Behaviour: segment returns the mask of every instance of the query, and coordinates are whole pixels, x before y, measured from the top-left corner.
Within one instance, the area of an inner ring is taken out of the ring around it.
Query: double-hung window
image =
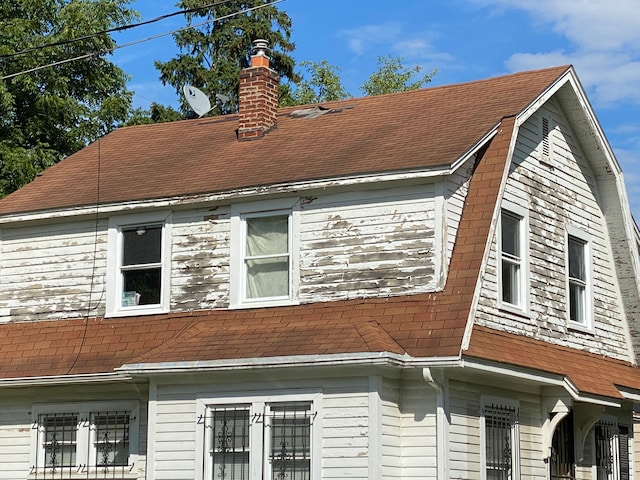
[[[629,426],[619,425],[614,421],[599,420],[594,427],[594,439],[596,474],[596,480],[629,480],[630,476],[630,466],[629,457],[630,453],[629,444]]]
[[[104,475],[108,478],[124,478],[125,474],[130,474],[136,466],[137,452],[138,404],[131,402],[113,404],[43,405],[34,406],[33,413],[32,446],[33,444],[31,473],[37,478],[69,478],[72,474],[93,475]]]
[[[107,285],[107,315],[129,315],[149,313],[159,313],[168,311],[169,305],[170,249],[170,216],[166,214],[146,216],[137,215],[110,219]]]
[[[254,480],[268,479],[275,480],[311,480],[317,477],[319,465],[318,447],[320,440],[318,405],[314,400],[252,399],[247,403],[210,403],[206,401],[202,403],[202,412],[197,420],[201,425],[197,442],[198,446],[203,452],[203,479]]]
[[[273,203],[274,209],[264,210],[252,210],[258,205],[252,204],[232,208],[231,225],[232,244],[231,248],[230,305],[235,306],[286,304],[294,302],[297,298],[298,271],[297,250],[297,230],[296,226],[297,216],[291,201]],[[274,208],[280,205],[288,205],[288,208]]]
[[[566,254],[567,270],[567,283],[568,317],[571,324],[587,328],[591,328],[591,320],[592,316],[591,307],[591,251],[589,237],[583,232],[571,227],[567,227],[567,250]]]
[[[527,299],[526,294],[527,290],[528,240],[527,216],[525,210],[514,205],[510,205],[508,209],[504,208],[501,212],[500,225],[499,260],[499,293],[501,306],[513,308],[523,311],[527,310]]]
[[[482,419],[483,423],[484,463],[485,480],[510,480],[519,477],[519,436],[517,416],[517,407],[512,404],[492,403],[483,405],[483,414]]]

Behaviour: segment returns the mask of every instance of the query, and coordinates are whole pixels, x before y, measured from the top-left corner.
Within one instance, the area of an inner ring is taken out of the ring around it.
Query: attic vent
[[[549,121],[548,117],[542,117],[542,133],[541,154],[541,158],[547,160],[549,159],[550,155],[550,146],[549,125]]]

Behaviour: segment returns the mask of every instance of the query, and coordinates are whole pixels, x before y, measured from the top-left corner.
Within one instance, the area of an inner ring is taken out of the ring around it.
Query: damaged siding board
[[[177,212],[174,216],[172,254],[171,302],[173,310],[190,310],[216,308],[222,308],[228,305],[229,287],[229,208],[217,208],[213,211]]]
[[[20,321],[84,316],[88,313],[89,303],[94,307],[98,304],[98,310],[91,310],[90,315],[101,314],[104,310],[100,302],[104,295],[104,278],[106,266],[106,222],[87,221],[68,224],[61,227],[57,224],[35,227],[4,229],[2,247],[2,276],[0,290],[5,301],[3,307],[10,313],[12,321]]]
[[[504,200],[515,203],[529,211],[529,230],[530,312],[526,315],[515,315],[497,309],[498,292],[496,246],[494,239],[481,293],[478,322],[496,328],[522,334],[536,335],[540,339],[619,358],[626,359],[626,335],[608,234],[596,178],[560,107],[550,103],[530,118],[520,129],[514,157],[505,189]],[[592,253],[594,326],[592,332],[570,329],[567,321],[566,250],[567,226],[575,228],[590,236]],[[549,118],[549,158],[543,161],[539,159],[540,114]]]
[[[406,188],[359,192],[352,194],[329,195],[317,199],[304,207],[301,219],[300,253],[301,263],[301,302],[334,300],[355,296],[377,296],[422,291],[432,291],[436,285],[435,259],[437,242],[435,238],[436,222],[433,184]]]

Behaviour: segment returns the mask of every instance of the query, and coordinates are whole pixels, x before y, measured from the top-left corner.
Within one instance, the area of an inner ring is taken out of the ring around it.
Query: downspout
[[[437,479],[444,480],[448,479],[448,452],[449,424],[445,407],[445,390],[444,386],[445,382],[444,376],[441,370],[435,370],[429,366],[422,369],[423,379],[436,391],[436,444],[437,466]]]

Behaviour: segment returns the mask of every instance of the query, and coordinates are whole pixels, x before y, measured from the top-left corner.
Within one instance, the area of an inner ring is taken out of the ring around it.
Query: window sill
[[[105,318],[114,318],[121,317],[140,316],[147,315],[162,314],[169,313],[170,311],[169,307],[159,306],[139,306],[135,307],[124,308],[108,312],[105,314]]]
[[[594,330],[592,326],[581,323],[576,322],[569,320],[568,323],[568,329],[571,330],[593,335],[594,334]]]
[[[521,309],[515,306],[509,304],[499,303],[498,310],[504,313],[512,314],[525,319],[531,320],[535,317],[530,311]]]
[[[26,476],[27,480],[38,480],[44,478],[54,478],[57,480],[87,480],[87,478],[101,478],[106,474],[102,471],[97,471],[91,470],[88,472],[83,470],[77,471],[74,467],[74,471],[69,473],[61,473],[57,472],[54,474],[47,469],[47,471],[39,470],[37,473],[32,471]],[[117,473],[117,480],[137,480],[139,476],[136,469],[131,470],[123,473]],[[111,478],[114,471],[110,470],[107,478]]]
[[[247,301],[243,303],[230,304],[228,308],[231,310],[240,309],[262,308],[267,307],[290,306],[295,306],[300,304],[298,300],[285,299],[271,300],[263,299],[265,300]]]

